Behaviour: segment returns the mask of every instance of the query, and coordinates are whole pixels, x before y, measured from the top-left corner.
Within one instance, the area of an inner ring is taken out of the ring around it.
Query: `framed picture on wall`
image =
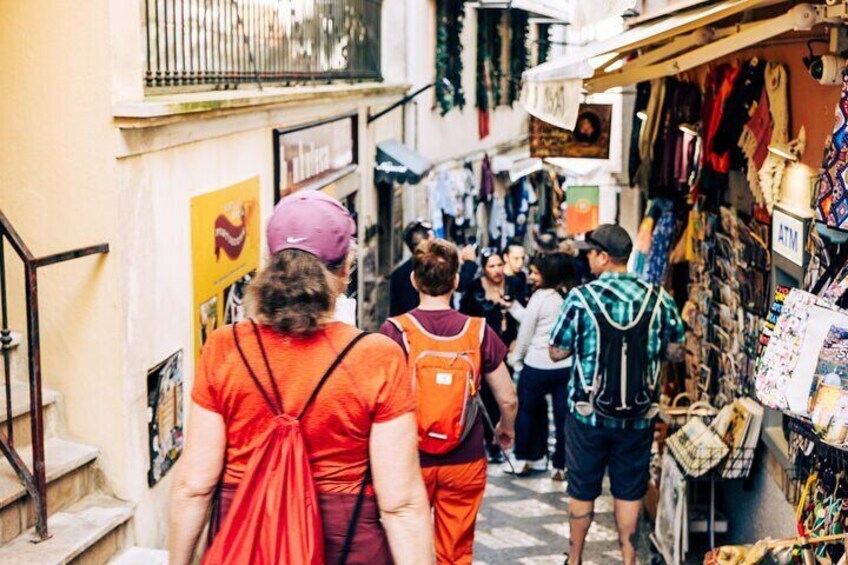
[[[530,138],[531,156],[537,158],[567,158],[610,159],[611,130],[613,106],[609,104],[581,104],[573,131],[563,129],[536,118],[531,118],[531,133]]]

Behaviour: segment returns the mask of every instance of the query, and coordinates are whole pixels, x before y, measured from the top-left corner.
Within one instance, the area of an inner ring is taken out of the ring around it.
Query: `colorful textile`
[[[836,121],[831,138],[830,144],[826,150],[824,156],[818,193],[816,200],[816,210],[818,220],[825,222],[829,227],[841,229],[848,229],[848,188],[845,177],[848,170],[848,68],[843,73],[843,87],[840,101],[835,110]]]
[[[585,379],[595,374],[599,341],[599,334],[591,311],[578,293],[573,291],[567,296],[558,320],[551,334],[550,345],[573,352],[574,358],[569,386],[569,407],[574,417],[588,425],[600,427],[644,429],[651,426],[652,419],[627,420],[604,418],[595,412],[588,417],[581,416],[573,410],[578,386],[585,390],[593,384]],[[617,324],[628,324],[639,310],[651,287],[631,273],[608,273],[603,274],[596,280],[584,286],[598,298],[600,305]],[[660,306],[657,314],[651,322],[649,331],[648,352],[651,374],[658,374],[667,345],[684,342],[684,328],[674,300],[664,289],[660,289]]]
[[[673,242],[676,223],[676,219],[672,203],[668,201],[656,204],[662,211],[653,233],[651,248],[646,267],[642,275],[642,279],[650,284],[663,284],[668,269],[670,252]]]

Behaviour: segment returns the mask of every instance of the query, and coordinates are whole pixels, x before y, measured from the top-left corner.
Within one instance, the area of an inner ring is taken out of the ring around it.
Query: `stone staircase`
[[[129,544],[131,535],[128,525],[135,507],[110,495],[98,463],[99,449],[62,438],[61,396],[54,391],[43,389],[43,406],[45,425],[45,453],[48,488],[47,495],[50,539],[34,544],[34,518],[29,495],[5,458],[0,454],[0,563],[7,565],[62,565],[66,564],[103,565]],[[12,381],[13,424],[16,449],[29,467],[31,463],[30,405],[27,383]],[[5,391],[0,367],[0,430],[6,430]]]

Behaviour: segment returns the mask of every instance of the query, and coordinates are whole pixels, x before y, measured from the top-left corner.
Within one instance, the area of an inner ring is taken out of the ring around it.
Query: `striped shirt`
[[[591,386],[596,369],[599,338],[594,319],[586,304],[576,290],[572,290],[566,298],[550,339],[550,345],[569,351],[575,356],[569,383],[569,408],[577,420],[596,427],[642,429],[650,427],[651,419],[630,420],[607,418],[594,413],[587,417],[579,414],[574,410],[577,387],[585,389]],[[621,325],[629,325],[638,314],[647,297],[650,286],[632,274],[607,272],[583,287],[584,294],[591,294],[612,320]],[[684,341],[684,327],[674,300],[664,289],[660,289],[659,310],[649,328],[648,347],[649,372],[653,375],[658,375],[668,345]]]

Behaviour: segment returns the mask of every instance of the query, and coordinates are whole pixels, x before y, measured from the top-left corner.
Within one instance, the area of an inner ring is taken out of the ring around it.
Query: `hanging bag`
[[[264,389],[247,359],[240,344],[236,325],[232,326],[235,345],[252,380],[274,415],[264,435],[259,439],[222,525],[202,561],[203,565],[284,564],[322,565],[324,561],[323,529],[317,493],[301,424],[302,419],[334,371],[353,348],[367,333],[360,333],[344,349],[321,378],[298,416],[294,418],[284,413],[282,400],[256,324],[250,321],[260,348],[275,399]],[[362,505],[368,477],[366,473],[356,504],[342,553],[341,564],[345,563]]]

